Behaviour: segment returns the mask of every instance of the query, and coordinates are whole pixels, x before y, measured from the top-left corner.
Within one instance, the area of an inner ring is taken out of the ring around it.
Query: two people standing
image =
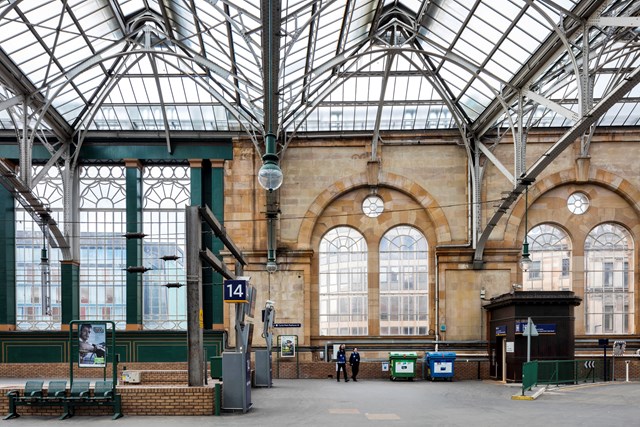
[[[337,354],[337,368],[336,376],[338,383],[340,380],[340,372],[342,371],[344,374],[344,378],[345,382],[349,382],[349,381],[346,369],[346,362],[347,364],[345,345],[341,344],[339,347]],[[349,358],[349,364],[350,364],[352,373],[351,378],[357,382],[357,376],[359,371],[360,357],[357,347],[356,349],[355,347]]]

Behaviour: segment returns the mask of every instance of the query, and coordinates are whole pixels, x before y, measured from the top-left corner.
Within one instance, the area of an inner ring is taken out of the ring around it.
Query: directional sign
[[[278,328],[296,328],[301,327],[301,323],[275,323],[274,322],[273,327]]]
[[[247,280],[225,280],[223,284],[223,289],[224,301],[230,303],[244,303],[248,302],[247,284]]]
[[[613,355],[616,356],[623,356],[626,346],[626,341],[614,341],[613,350]]]
[[[539,334],[535,324],[532,321],[531,323],[531,330],[529,330],[529,325],[527,324],[524,325],[524,329],[522,335],[525,336],[529,336],[529,335],[533,337],[540,335]]]
[[[591,360],[589,360],[584,362],[584,367],[587,369],[594,369],[595,367],[595,361]]]

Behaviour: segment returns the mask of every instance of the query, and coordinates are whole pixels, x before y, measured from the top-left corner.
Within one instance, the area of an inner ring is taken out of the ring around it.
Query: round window
[[[589,206],[589,200],[586,194],[579,192],[575,192],[569,196],[567,202],[567,206],[570,211],[574,214],[579,215],[584,214],[587,210]]]
[[[384,202],[379,196],[375,195],[370,195],[363,201],[362,206],[362,210],[364,214],[368,217],[373,218],[378,217],[384,210]]]

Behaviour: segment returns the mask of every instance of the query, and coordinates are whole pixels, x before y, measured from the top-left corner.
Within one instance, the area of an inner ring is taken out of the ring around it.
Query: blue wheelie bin
[[[427,377],[432,381],[438,378],[449,379],[447,380],[452,381],[454,374],[454,363],[456,356],[456,352],[427,352],[425,355],[425,364],[427,367]]]

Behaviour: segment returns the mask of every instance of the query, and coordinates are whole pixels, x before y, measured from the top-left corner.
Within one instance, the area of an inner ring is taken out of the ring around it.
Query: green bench
[[[112,380],[104,380],[96,381],[92,396],[90,393],[89,381],[81,380],[75,380],[72,386],[69,395],[64,401],[64,412],[60,419],[66,419],[73,416],[77,406],[112,406],[114,414],[112,418],[114,420],[122,417],[121,402],[121,396],[115,392]]]
[[[17,410],[17,406],[63,406],[66,395],[66,390],[67,380],[61,381],[55,380],[49,382],[47,395],[43,394],[43,381],[35,380],[31,380],[26,382],[23,394],[21,396],[18,390],[12,390],[7,393],[9,401],[9,414],[3,418],[6,420],[19,417]]]
[[[7,393],[9,401],[9,413],[4,419],[6,420],[19,417],[17,406],[63,406],[63,414],[59,419],[66,419],[73,416],[77,406],[112,406],[114,411],[113,420],[122,417],[121,402],[121,396],[116,393],[111,380],[100,380],[95,382],[93,395],[90,390],[90,380],[74,380],[67,396],[67,380],[59,381],[55,380],[49,382],[47,395],[43,394],[43,381],[27,381],[22,396],[18,390],[12,390]]]

